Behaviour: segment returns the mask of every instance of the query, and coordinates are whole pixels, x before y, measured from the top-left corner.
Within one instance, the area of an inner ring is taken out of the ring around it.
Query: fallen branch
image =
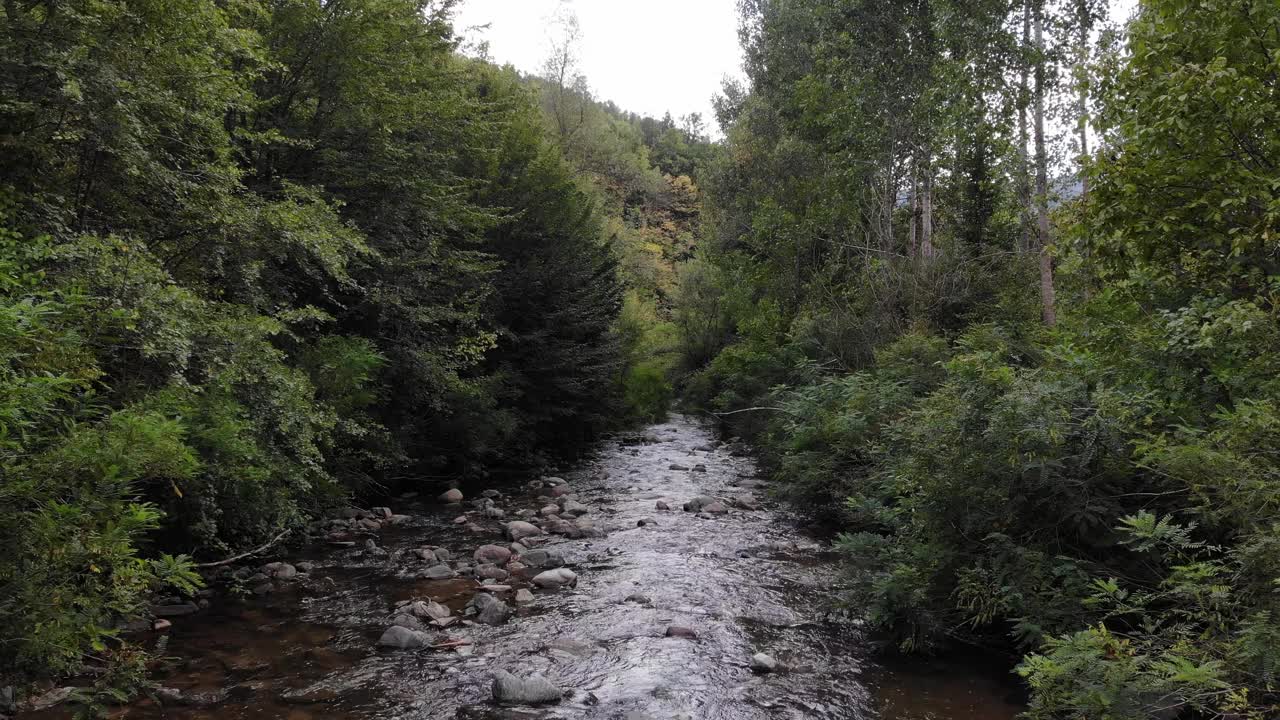
[[[257,548],[223,560],[214,562],[197,564],[193,567],[200,568],[210,568],[223,566],[260,553],[268,549],[276,544],[287,535],[291,532],[292,528],[287,528],[274,538],[265,544]]]
[[[433,650],[451,649],[471,645],[472,641],[468,639],[455,639],[429,646]]]
[[[721,413],[711,412],[710,414],[721,417],[738,414],[739,413],[753,411],[771,411],[782,412],[796,417],[798,413],[779,407],[757,406]]]

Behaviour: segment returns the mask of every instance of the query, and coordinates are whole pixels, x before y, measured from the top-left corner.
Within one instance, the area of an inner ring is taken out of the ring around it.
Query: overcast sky
[[[716,130],[710,99],[719,91],[724,75],[740,77],[741,53],[738,42],[736,0],[572,0],[566,3],[579,18],[582,38],[580,49],[582,69],[596,98],[613,101],[625,110],[658,117],[669,111],[675,119],[692,112],[701,113],[709,129]],[[488,40],[490,58],[528,73],[539,73],[550,49],[549,24],[561,0],[463,0],[454,26],[469,39]],[[467,31],[468,26],[491,25],[487,30]]]
[[[719,136],[710,100],[720,89],[723,76],[741,77],[741,51],[738,40],[737,0],[464,0],[455,20],[456,29],[471,41],[488,41],[490,58],[502,64],[511,64],[524,73],[540,73],[551,48],[554,15],[563,3],[578,17],[581,30],[580,65],[596,98],[612,101],[625,110],[658,117],[669,111],[675,119],[692,112],[701,113],[709,131]],[[1137,0],[1111,0],[1112,19],[1126,19],[1137,5]]]

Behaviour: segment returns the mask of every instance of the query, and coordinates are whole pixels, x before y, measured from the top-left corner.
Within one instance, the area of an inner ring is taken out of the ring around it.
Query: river
[[[391,650],[376,647],[398,601],[435,600],[460,615],[477,590],[473,578],[427,580],[408,558],[409,549],[437,545],[468,564],[476,547],[502,543],[503,524],[521,509],[539,509],[538,491],[496,486],[505,518],[486,518],[469,504],[445,506],[433,499],[401,499],[393,510],[412,519],[371,536],[387,553],[317,544],[278,560],[315,563],[311,571],[263,596],[215,597],[209,611],[174,619],[170,631],[145,638],[166,657],[153,672],[157,684],[179,690],[188,705],[143,700],[119,710],[118,717],[217,719],[282,718],[510,718],[657,719],[880,718],[887,720],[1012,720],[1021,708],[1009,700],[1005,671],[974,662],[913,663],[888,668],[876,662],[856,618],[832,610],[840,594],[837,558],[770,499],[749,458],[718,444],[709,429],[689,418],[678,417],[616,440],[562,476],[603,536],[572,539],[549,535],[539,549],[559,551],[578,576],[576,588],[541,590],[501,626],[466,623],[429,633],[438,649]],[[492,671],[543,675],[565,691],[564,700],[551,707],[500,709],[491,702]],[[682,503],[704,494],[731,501],[728,514],[683,512]],[[779,672],[756,674],[749,666],[755,653],[766,653],[784,666]],[[670,626],[689,628],[697,638],[666,636]],[[489,488],[463,487],[469,497]],[[470,523],[452,522],[465,511]],[[513,591],[527,584],[512,578]]]

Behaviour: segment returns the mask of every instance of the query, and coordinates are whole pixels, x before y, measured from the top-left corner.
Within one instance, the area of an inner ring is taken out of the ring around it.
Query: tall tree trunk
[[[921,256],[926,259],[932,259],[936,253],[932,241],[933,223],[932,219],[933,203],[933,169],[931,163],[926,163],[920,196],[921,209],[920,216],[920,240]]]
[[[1043,0],[1034,0],[1034,25],[1036,56],[1034,106],[1034,123],[1036,163],[1036,202],[1042,312],[1044,322],[1051,326],[1056,324],[1056,302],[1054,280],[1053,259],[1049,251],[1050,239],[1050,228],[1048,204],[1048,162],[1045,135],[1045,125],[1046,61],[1043,34],[1044,19],[1043,14]]]
[[[1087,197],[1089,189],[1088,179],[1083,170],[1089,155],[1088,133],[1089,121],[1088,86],[1088,62],[1090,54],[1090,35],[1092,24],[1088,0],[1077,0],[1078,23],[1077,74],[1077,130],[1080,156],[1079,161],[1081,172],[1082,195]]]
[[[913,258],[917,257],[918,251],[917,221],[918,211],[917,178],[916,171],[913,163],[910,180],[908,199],[908,239],[907,248],[909,257]]]
[[[1023,53],[1019,74],[1018,116],[1019,130],[1018,158],[1019,162],[1017,190],[1021,207],[1020,217],[1021,233],[1021,252],[1031,252],[1035,246],[1032,217],[1033,213],[1031,174],[1028,146],[1030,141],[1028,110],[1030,100],[1029,77],[1029,58],[1026,51],[1030,46],[1030,0],[1023,5],[1022,49]]]

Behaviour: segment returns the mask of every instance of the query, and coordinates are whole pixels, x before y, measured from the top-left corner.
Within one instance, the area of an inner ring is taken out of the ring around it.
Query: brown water
[[[407,580],[408,561],[369,557],[357,549],[316,548],[287,559],[318,562],[310,576],[262,599],[219,598],[206,614],[178,619],[163,641],[166,659],[155,671],[158,684],[190,691],[231,690],[228,699],[211,707],[161,707],[148,699],[119,711],[120,718],[239,719],[525,717],[610,719],[627,717],[723,719],[790,718],[883,718],[887,720],[1012,720],[1021,708],[1007,701],[1005,677],[976,663],[920,664],[885,669],[872,660],[859,623],[831,610],[839,592],[836,559],[822,544],[804,535],[784,512],[768,509],[705,518],[679,510],[684,501],[702,493],[727,498],[756,496],[771,508],[749,458],[732,456],[715,442],[708,430],[686,418],[648,428],[644,445],[610,444],[594,459],[563,475],[606,536],[574,540],[557,538],[540,547],[560,550],[580,578],[575,590],[537,591],[535,601],[502,626],[454,626],[446,634],[474,641],[469,650],[381,650],[375,647],[397,599],[435,599],[460,612],[474,592],[474,580]],[[474,518],[484,529],[480,534],[450,523],[460,509],[402,503],[395,511],[415,515],[415,521],[376,537],[386,550],[439,545],[468,560],[477,545],[502,542],[500,521]],[[498,710],[489,703],[491,671],[499,667],[523,675],[538,671],[569,692],[561,704],[548,709]],[[747,665],[755,652],[766,652],[787,665],[787,672],[755,676]],[[532,494],[511,488],[499,502],[507,513],[540,506]],[[696,629],[697,640],[664,637],[672,624]],[[706,473],[668,470],[672,463],[707,466]],[[624,600],[636,592],[651,598],[650,606]],[[675,511],[655,511],[657,499],[668,501]]]

